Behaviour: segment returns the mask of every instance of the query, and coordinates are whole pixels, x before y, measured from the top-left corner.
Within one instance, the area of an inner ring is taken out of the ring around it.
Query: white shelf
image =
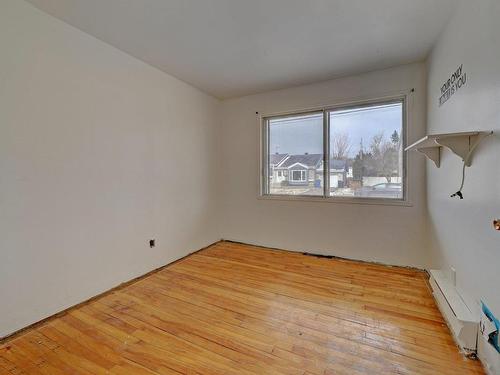
[[[454,153],[460,157],[464,161],[467,166],[471,166],[471,159],[472,153],[475,148],[481,141],[485,137],[493,133],[492,131],[474,131],[472,132],[467,132],[451,133],[428,135],[419,140],[406,148],[405,151],[416,150],[422,153],[432,160],[439,169],[440,165],[440,157],[442,145],[448,148]]]

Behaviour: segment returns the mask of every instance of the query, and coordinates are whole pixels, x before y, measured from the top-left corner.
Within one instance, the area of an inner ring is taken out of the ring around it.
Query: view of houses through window
[[[269,166],[269,193],[277,195],[324,195],[323,180],[323,112],[318,112],[305,115],[301,115],[273,118],[269,120],[269,156],[268,160]]]
[[[290,116],[274,117],[266,120],[268,162],[267,195],[295,195],[366,198],[404,199],[403,174],[403,129],[404,121],[403,100],[381,104],[375,104]],[[323,116],[327,116],[330,138],[325,148]],[[325,166],[324,154],[328,152],[328,181],[324,180]],[[328,188],[325,193],[325,182]]]

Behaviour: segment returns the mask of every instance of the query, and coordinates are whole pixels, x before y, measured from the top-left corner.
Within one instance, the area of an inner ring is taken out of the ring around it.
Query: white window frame
[[[305,201],[336,203],[400,206],[412,206],[409,196],[408,167],[408,161],[407,154],[404,150],[407,144],[407,132],[409,120],[409,97],[410,91],[397,94],[398,95],[384,96],[376,99],[360,100],[355,100],[344,103],[311,108],[295,111],[290,111],[278,113],[263,114],[259,116],[260,138],[260,145],[259,192],[258,199]],[[323,166],[323,176],[329,176],[330,130],[329,113],[335,111],[368,106],[389,104],[393,103],[402,103],[402,129],[401,134],[403,154],[402,160],[403,168],[402,184],[403,184],[402,199],[386,198],[348,197],[330,196],[329,178],[323,178],[323,184],[324,192],[322,196],[305,195],[269,194],[270,186],[269,181],[265,176],[265,169],[268,164],[269,146],[269,120],[273,118],[280,118],[288,116],[294,116],[311,114],[323,112],[323,150],[324,155]]]
[[[307,170],[291,170],[292,178],[290,178],[290,181],[299,182],[306,182],[307,180]],[[294,172],[300,172],[301,178],[302,179],[294,179],[293,176]]]

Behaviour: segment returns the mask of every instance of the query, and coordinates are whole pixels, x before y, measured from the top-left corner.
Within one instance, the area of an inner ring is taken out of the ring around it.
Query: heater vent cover
[[[430,284],[433,291],[433,295],[441,312],[446,320],[457,343],[466,354],[475,354],[477,350],[477,339],[479,323],[479,315],[474,306],[468,306],[459,292],[442,271],[438,270],[430,270]]]

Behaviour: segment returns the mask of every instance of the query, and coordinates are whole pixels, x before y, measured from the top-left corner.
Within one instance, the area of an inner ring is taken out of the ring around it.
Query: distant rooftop
[[[287,168],[297,163],[299,163],[307,167],[315,168],[318,167],[323,158],[323,154],[309,154],[305,154],[297,155],[290,155],[278,166],[283,168]]]
[[[347,166],[347,162],[346,160],[336,159],[331,158],[329,162],[330,163],[329,167],[331,168],[329,169],[341,170],[345,170]]]
[[[295,164],[299,163],[309,168],[319,168],[323,159],[323,154],[307,154],[309,153],[295,155],[283,154],[276,153],[269,155],[269,163],[280,168],[289,168]],[[341,170],[346,170],[349,163],[345,160],[330,158],[330,169]]]
[[[276,153],[274,154],[270,154],[269,157],[269,163],[272,165],[277,165],[285,159],[288,155],[289,154],[284,154]]]

